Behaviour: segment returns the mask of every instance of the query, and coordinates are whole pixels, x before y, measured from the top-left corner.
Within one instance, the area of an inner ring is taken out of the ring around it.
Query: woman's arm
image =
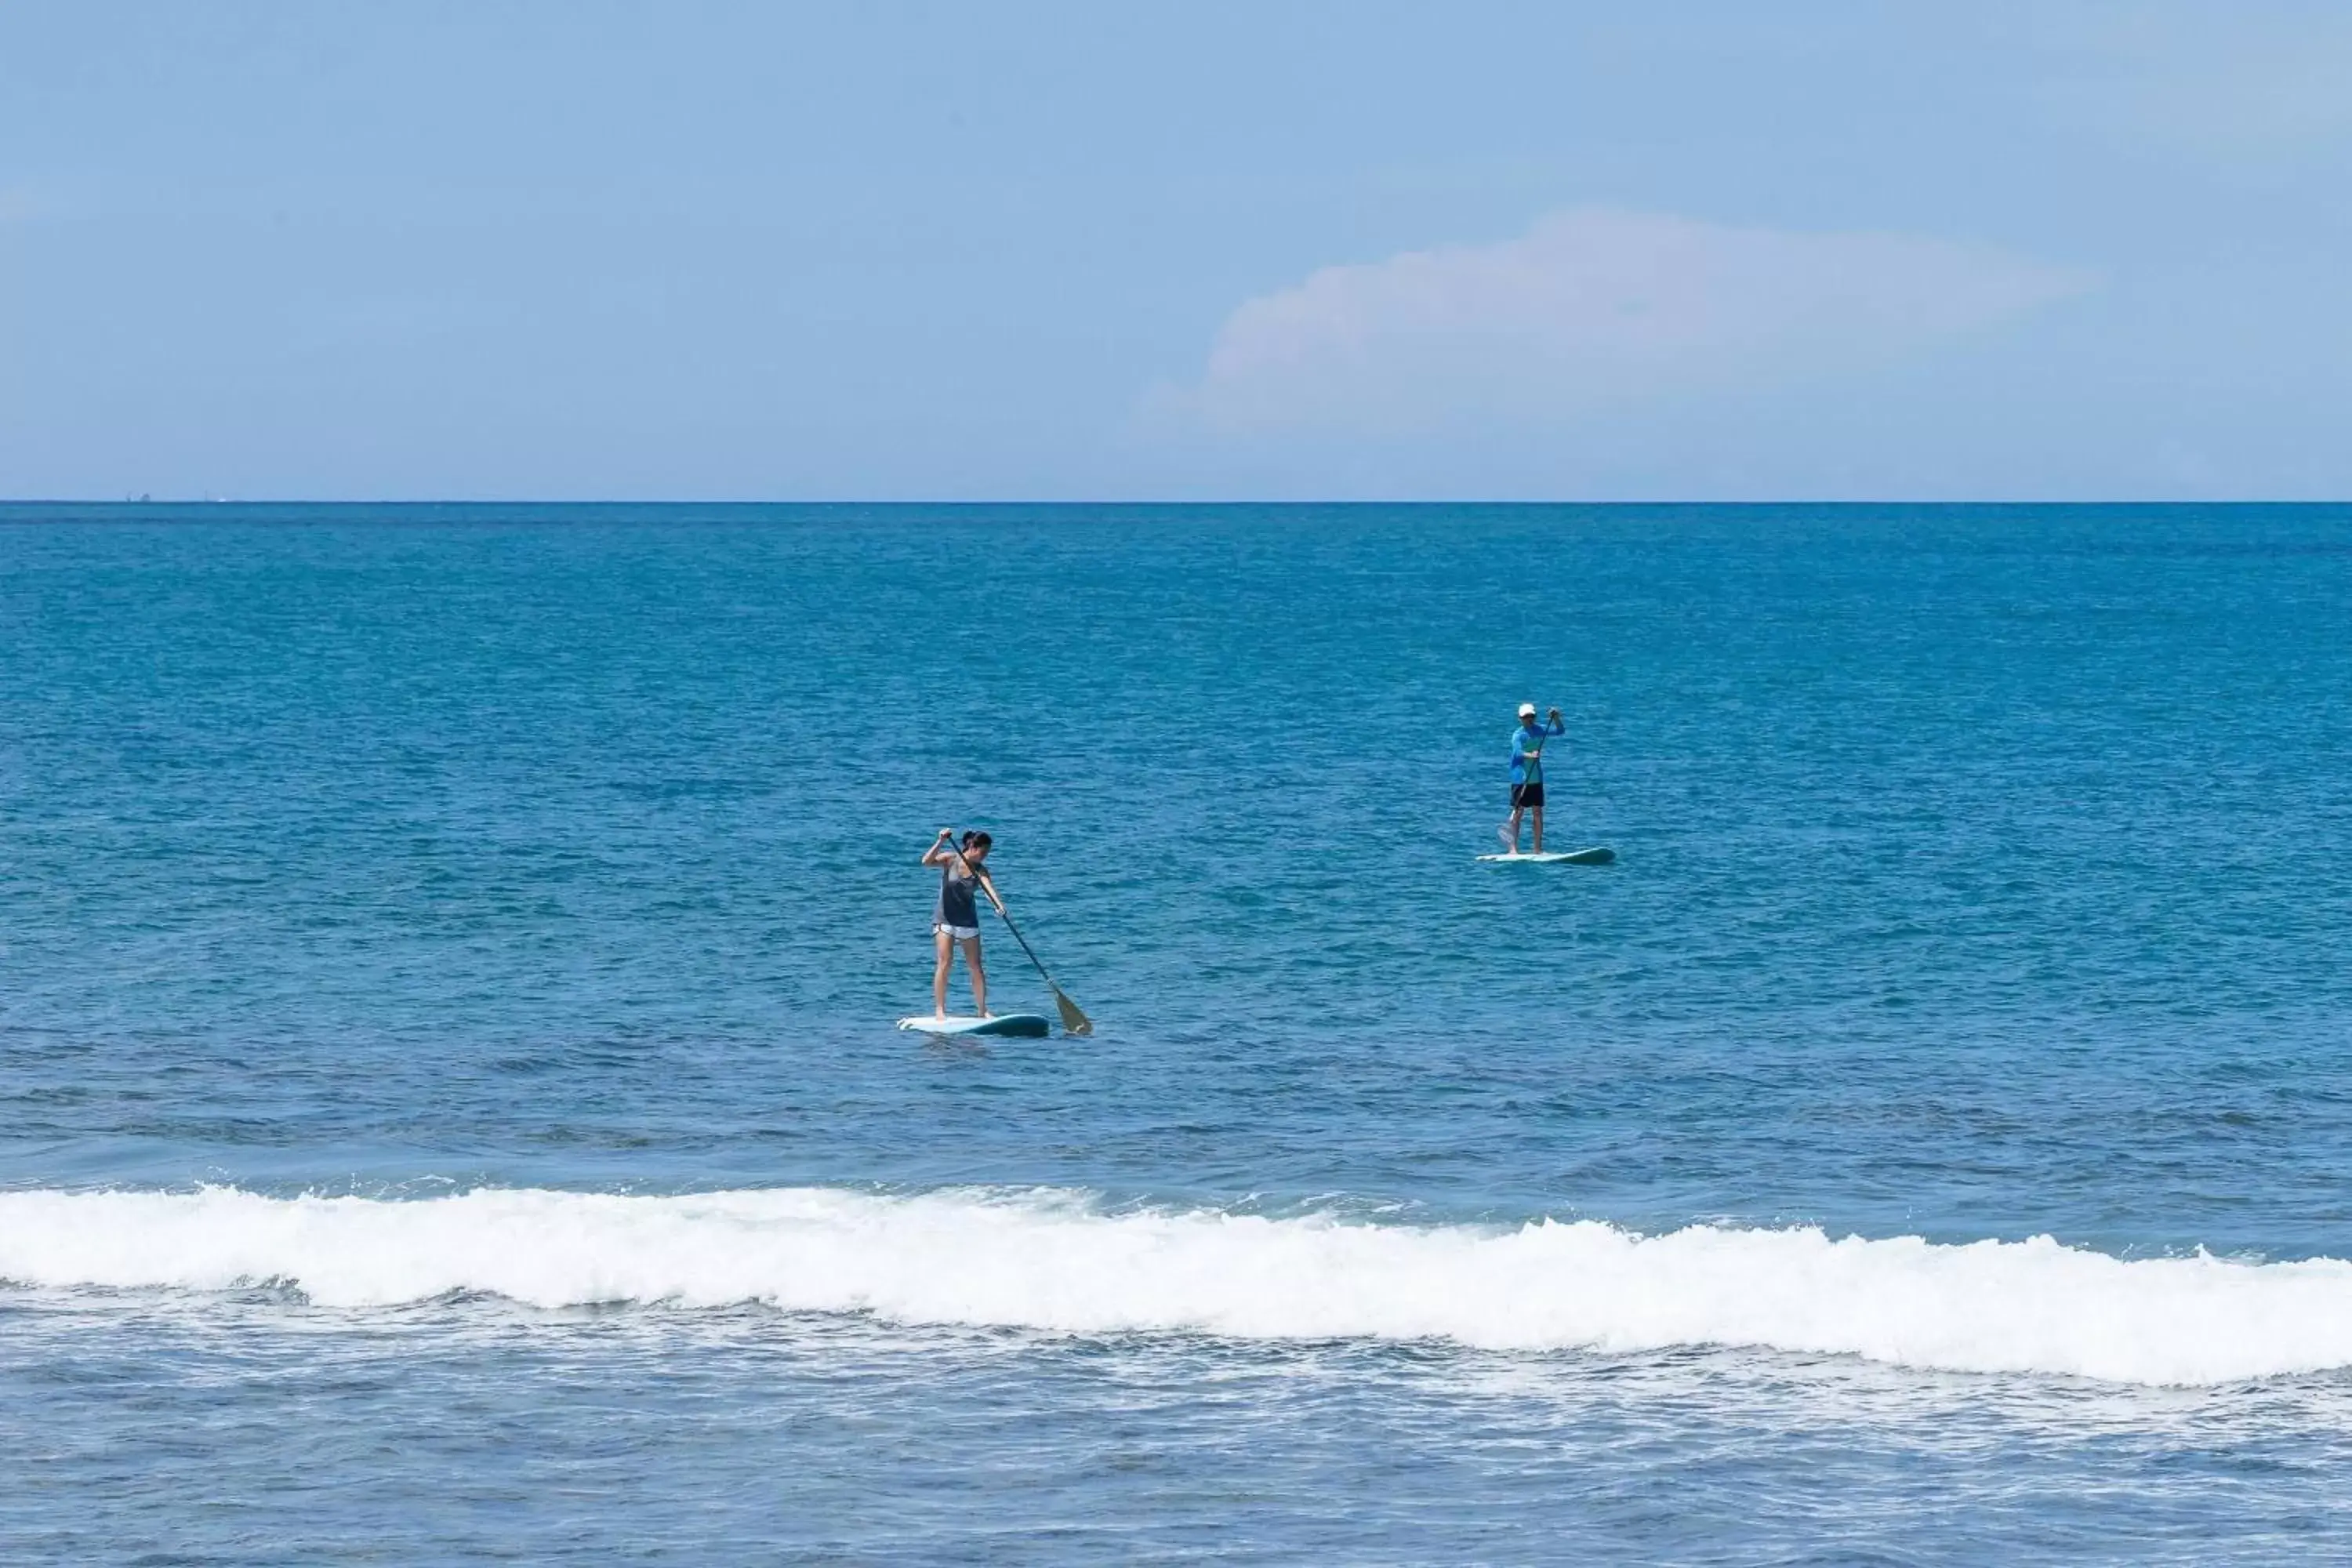
[[[1004,913],[1003,903],[994,886],[992,879],[983,868],[978,873],[978,880],[1000,916]]]
[[[943,828],[923,856],[919,864],[925,867],[944,866],[951,863],[955,858],[955,852],[948,847],[952,837],[952,828]]]

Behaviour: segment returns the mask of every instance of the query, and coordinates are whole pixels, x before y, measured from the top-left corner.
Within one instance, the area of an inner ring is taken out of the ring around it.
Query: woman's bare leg
[[[987,1005],[987,983],[982,957],[980,938],[974,937],[960,942],[974,995],[976,1015],[982,1017],[991,1016]]]
[[[952,946],[951,939],[944,930],[936,930],[935,933],[934,1018],[945,1018],[947,993],[951,964]]]

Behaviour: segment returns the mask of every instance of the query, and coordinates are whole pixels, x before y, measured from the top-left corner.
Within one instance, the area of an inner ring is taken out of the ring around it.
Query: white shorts
[[[981,935],[977,927],[961,927],[942,923],[934,925],[934,933],[944,933],[958,942],[976,940]]]

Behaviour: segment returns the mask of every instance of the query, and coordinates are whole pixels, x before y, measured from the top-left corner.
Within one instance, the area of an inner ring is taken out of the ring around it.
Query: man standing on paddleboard
[[[1517,854],[1522,814],[1532,813],[1532,854],[1543,852],[1544,816],[1544,790],[1541,752],[1545,740],[1564,734],[1564,725],[1559,709],[1550,708],[1547,723],[1538,726],[1535,705],[1525,701],[1518,707],[1519,724],[1513,733],[1510,764],[1510,817],[1497,830],[1507,853]]]

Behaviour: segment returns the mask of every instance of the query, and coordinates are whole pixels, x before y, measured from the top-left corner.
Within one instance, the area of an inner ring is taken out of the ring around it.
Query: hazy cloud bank
[[[1690,393],[1767,392],[1930,351],[2094,287],[2093,274],[1981,247],[1892,233],[1807,234],[1721,226],[1670,216],[1589,207],[1549,216],[1517,240],[1408,252],[1376,263],[1323,268],[1296,286],[1245,301],[1223,323],[1197,383],[1157,391],[1149,402],[1152,417],[1216,435],[1320,434],[1405,437],[1494,425],[1553,426],[1601,409]]]

